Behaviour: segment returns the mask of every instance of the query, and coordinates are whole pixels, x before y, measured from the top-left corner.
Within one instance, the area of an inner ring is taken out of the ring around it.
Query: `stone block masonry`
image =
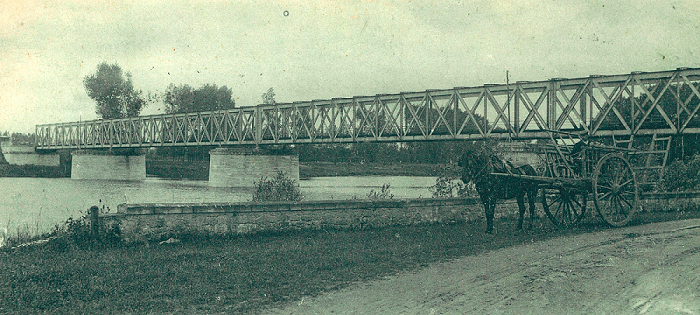
[[[146,179],[145,155],[113,155],[94,152],[84,152],[76,151],[72,153],[72,158],[71,179],[78,179],[125,180],[138,181],[142,181]]]
[[[254,183],[260,181],[264,176],[270,179],[276,177],[278,170],[284,173],[291,179],[299,182],[299,161],[298,156],[292,155],[276,155],[260,153],[255,153],[251,151],[239,150],[227,148],[219,148],[210,151],[209,184],[214,187],[254,187]]]
[[[409,199],[373,201],[369,200],[309,201],[295,203],[283,202],[251,203],[194,203],[172,204],[119,204],[117,213],[100,215],[100,225],[101,233],[112,231],[118,228],[125,243],[165,240],[169,237],[187,233],[217,235],[233,235],[300,230],[329,229],[357,229],[398,225],[411,225],[473,221],[484,218],[483,207],[478,198],[452,198],[448,199]],[[697,210],[700,206],[700,192],[690,193],[653,193],[642,195],[641,212],[651,212],[677,210]],[[518,206],[511,202],[497,205],[496,217],[516,217]],[[538,212],[540,219],[549,222],[543,214],[538,203]],[[589,201],[590,215],[596,215],[592,201]]]
[[[151,204],[122,204],[118,206],[118,213],[100,216],[101,228],[105,231],[113,231],[117,226],[125,243],[161,240],[184,233],[218,235],[232,235],[297,230],[332,229],[357,229],[395,225],[412,225],[438,223],[449,223],[469,221],[483,217],[482,205],[475,199],[414,199],[373,201],[367,200],[323,201],[306,201],[297,203],[279,202],[257,203]]]

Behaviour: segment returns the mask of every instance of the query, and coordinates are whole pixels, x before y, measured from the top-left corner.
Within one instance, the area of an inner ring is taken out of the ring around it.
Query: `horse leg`
[[[522,230],[523,223],[525,210],[524,198],[524,194],[520,194],[516,197],[519,210],[519,216],[517,228],[518,230]]]
[[[489,198],[489,200],[485,205],[485,213],[487,224],[486,233],[491,234],[493,231],[493,224],[495,208],[495,202]]]

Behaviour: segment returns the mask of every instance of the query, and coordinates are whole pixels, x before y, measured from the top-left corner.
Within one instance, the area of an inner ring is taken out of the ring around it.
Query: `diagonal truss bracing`
[[[268,144],[414,141],[498,138],[527,139],[547,138],[549,130],[582,132],[592,136],[700,133],[700,69],[678,69],[673,71],[651,72],[569,79],[556,79],[534,82],[518,82],[506,85],[493,85],[343,98],[237,108],[223,111],[143,116],[125,119],[84,121],[69,123],[36,125],[37,149],[225,145],[263,145]]]

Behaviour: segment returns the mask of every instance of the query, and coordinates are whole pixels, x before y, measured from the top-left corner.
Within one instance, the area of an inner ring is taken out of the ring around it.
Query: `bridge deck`
[[[411,92],[244,107],[224,111],[153,115],[113,120],[99,120],[40,125],[36,125],[37,149],[178,146],[224,145],[228,146],[300,143],[431,141],[496,138],[533,139],[548,138],[547,130],[563,131],[572,130],[582,131],[591,136],[700,133],[700,119],[696,116],[700,105],[700,69],[679,69],[671,71],[652,72],[541,81]]]

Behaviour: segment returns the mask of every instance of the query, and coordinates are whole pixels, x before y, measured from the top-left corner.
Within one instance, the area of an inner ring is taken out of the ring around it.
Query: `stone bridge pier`
[[[217,187],[254,187],[254,182],[260,181],[262,177],[272,178],[276,176],[278,171],[282,171],[291,179],[299,182],[299,159],[297,155],[282,154],[274,151],[266,150],[222,148],[218,148],[210,151],[210,159],[209,180],[210,186]]]
[[[71,179],[90,179],[113,180],[119,180],[142,181],[146,179],[146,170],[145,155],[136,153],[128,154],[117,154],[105,151],[91,150],[80,150],[71,153],[72,157]]]

